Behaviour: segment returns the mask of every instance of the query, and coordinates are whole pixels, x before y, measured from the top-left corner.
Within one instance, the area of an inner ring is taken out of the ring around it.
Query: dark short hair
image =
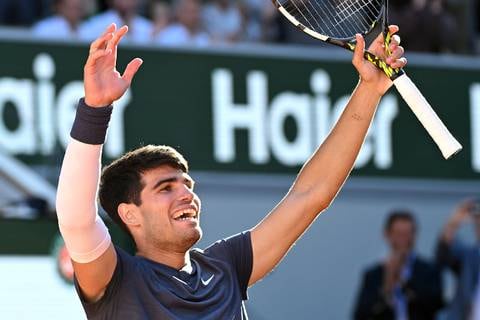
[[[114,222],[115,222],[131,236],[130,232],[118,214],[118,206],[122,203],[132,203],[138,206],[141,205],[141,192],[144,187],[142,180],[142,174],[150,170],[163,166],[170,166],[188,173],[188,164],[184,157],[176,150],[170,146],[160,145],[147,145],[128,152],[104,168],[101,175],[99,190],[99,196],[100,204]]]
[[[396,221],[401,221],[399,220],[407,221],[411,222],[414,228],[414,232],[415,230],[416,232],[417,226],[416,220],[414,216],[410,211],[402,209],[403,210],[395,210],[391,212],[385,220],[384,229],[385,232],[389,232]]]

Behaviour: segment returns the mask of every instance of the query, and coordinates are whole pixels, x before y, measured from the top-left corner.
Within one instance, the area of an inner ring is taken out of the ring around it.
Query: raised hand
[[[382,71],[366,60],[363,55],[365,48],[365,41],[361,35],[357,35],[356,38],[357,43],[352,62],[359,73],[362,81],[367,82],[375,86],[375,90],[382,95],[391,87],[392,82]],[[387,62],[392,68],[401,68],[405,66],[407,62],[406,58],[404,56],[403,58],[404,50],[400,45],[400,37],[395,34],[400,29],[395,25],[388,26],[392,37],[389,47],[391,55],[387,56],[384,44],[383,35],[381,34],[375,39],[367,50]]]
[[[408,253],[404,252],[394,252],[389,256],[384,265],[384,275],[383,290],[386,295],[389,296],[391,295],[394,288],[401,279],[401,271],[403,267],[408,256]]]
[[[117,48],[119,43],[122,38],[128,31],[128,27],[124,26],[118,29],[116,28],[115,24],[111,24],[102,35],[91,44],[88,58],[84,67],[84,75],[85,103],[92,107],[97,107],[108,106],[121,97],[129,87],[134,76],[143,62],[140,58],[136,58],[129,62],[122,76],[116,69],[117,53]]]
[[[471,198],[472,199],[467,199],[461,202],[456,208],[449,222],[457,226],[471,218],[471,214],[473,209],[475,208],[477,199]]]
[[[445,243],[451,244],[453,241],[458,230],[462,224],[470,219],[472,214],[472,209],[475,207],[476,201],[475,199],[467,199],[463,201],[456,207],[454,212],[446,224],[442,232],[441,237]]]

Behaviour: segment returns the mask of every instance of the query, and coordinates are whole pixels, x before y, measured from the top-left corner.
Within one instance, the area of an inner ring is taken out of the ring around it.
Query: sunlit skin
[[[199,219],[201,207],[201,201],[194,191],[194,182],[190,176],[180,170],[167,165],[163,165],[142,174],[142,180],[143,188],[140,195],[141,205],[129,204],[121,204],[120,209],[122,217],[134,237],[137,248],[137,254],[153,260],[161,257],[170,261],[180,268],[188,264],[190,260],[185,258],[188,251],[202,237],[202,232]],[[190,217],[186,219],[179,219],[180,214],[187,212]]]
[[[352,61],[361,78],[345,109],[327,138],[304,165],[285,198],[261,221],[251,229],[253,264],[248,284],[252,285],[269,273],[281,260],[319,214],[329,207],[351,170],[381,97],[393,84],[386,76],[363,57],[366,42],[357,34],[357,44]],[[200,201],[193,190],[193,183],[188,175],[174,168],[163,166],[143,173],[142,180],[145,185],[141,193],[141,204],[123,203],[118,206],[118,214],[134,236],[139,255],[177,269],[190,267],[189,249],[199,240],[202,234],[198,219],[194,217],[200,212]],[[84,68],[85,103],[92,108],[107,106],[118,100],[130,86],[133,78],[143,62],[139,57],[131,60],[122,75],[116,68],[118,44],[129,28],[125,26],[118,28],[112,23],[100,37],[91,44],[88,58]],[[117,255],[112,242],[108,249],[99,257],[89,263],[74,263],[75,273],[83,294],[88,301],[96,301],[102,297],[117,265]],[[398,36],[394,35],[390,47],[391,55],[386,58],[381,35],[367,49],[382,58],[394,68],[404,67],[406,63]],[[98,164],[101,153],[101,146],[87,146],[74,142],[71,147],[85,148],[93,164]],[[174,218],[185,212],[193,217],[181,221]],[[390,26],[389,30],[392,35],[398,31],[398,26]]]

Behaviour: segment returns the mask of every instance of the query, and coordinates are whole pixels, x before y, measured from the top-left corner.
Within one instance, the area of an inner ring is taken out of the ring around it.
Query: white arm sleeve
[[[97,213],[97,204],[96,200],[100,173],[100,162],[102,145],[90,145],[71,139],[68,145],[63,162],[58,185],[56,206],[59,228],[71,258],[75,261],[81,263],[87,263],[93,261],[102,255],[110,246],[111,238],[105,225]]]

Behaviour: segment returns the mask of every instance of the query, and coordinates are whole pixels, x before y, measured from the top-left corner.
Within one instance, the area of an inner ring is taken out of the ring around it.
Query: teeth
[[[178,221],[188,221],[186,220],[191,221],[195,221],[195,218],[193,217],[184,217],[176,219]]]
[[[174,219],[179,220],[194,219],[197,217],[197,213],[195,209],[191,208],[188,208],[180,212],[176,215],[175,214]]]

